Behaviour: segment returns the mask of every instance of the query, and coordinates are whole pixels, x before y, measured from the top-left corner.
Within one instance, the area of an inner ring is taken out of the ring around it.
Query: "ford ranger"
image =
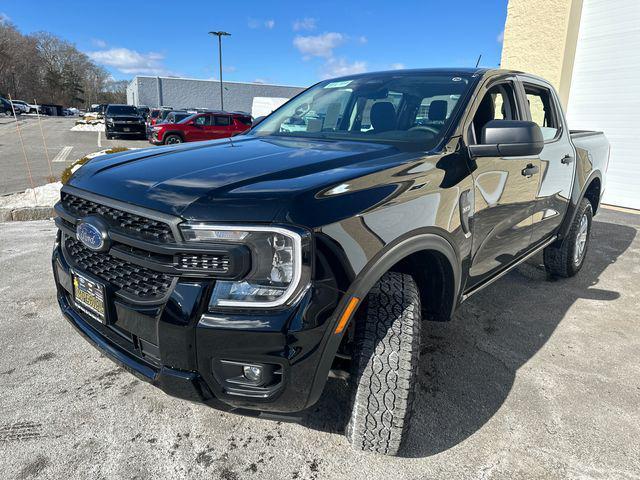
[[[89,342],[132,373],[172,395],[231,411],[271,418],[296,418],[319,399],[328,377],[347,379],[352,386],[346,435],[355,448],[391,455],[399,453],[409,429],[420,350],[420,332],[431,321],[449,321],[457,306],[540,250],[550,278],[575,276],[586,261],[592,220],[603,194],[610,146],[602,133],[569,130],[557,94],[547,81],[519,71],[477,69],[427,69],[362,74],[324,81],[299,94],[242,135],[222,140],[159,147],[96,157],[76,171],[63,188],[56,208],[58,232],[52,259],[58,301],[65,317]]]

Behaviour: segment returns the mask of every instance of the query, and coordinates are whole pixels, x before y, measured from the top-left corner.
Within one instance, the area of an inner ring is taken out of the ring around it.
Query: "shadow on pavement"
[[[611,301],[621,297],[619,292],[597,288],[600,275],[628,249],[638,232],[634,227],[594,220],[587,261],[575,278],[554,280],[547,278],[540,254],[490,287],[480,292],[462,305],[451,322],[442,323],[428,322],[423,330],[419,384],[417,388],[410,434],[404,454],[409,457],[431,456],[455,446],[475,433],[498,411],[511,390],[517,370],[543,347],[574,302],[579,299]],[[342,433],[347,420],[349,393],[346,382],[330,379],[320,400],[303,422],[304,426],[332,433]]]

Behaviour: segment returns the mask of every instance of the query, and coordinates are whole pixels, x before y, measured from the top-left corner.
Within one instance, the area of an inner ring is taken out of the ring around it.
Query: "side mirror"
[[[471,157],[521,156],[534,156],[539,154],[542,150],[544,146],[544,141],[541,129],[536,123],[527,121],[509,120],[491,120],[482,128],[481,143],[468,146]]]
[[[251,126],[253,127],[259,124],[267,116],[260,116],[256,118],[253,121]]]

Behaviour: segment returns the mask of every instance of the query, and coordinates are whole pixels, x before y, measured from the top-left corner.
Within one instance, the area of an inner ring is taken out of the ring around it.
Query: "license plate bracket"
[[[86,277],[73,271],[73,287],[74,299],[77,306],[86,313],[93,318],[104,324],[107,324],[106,315],[106,309],[105,294],[106,290],[104,285]]]

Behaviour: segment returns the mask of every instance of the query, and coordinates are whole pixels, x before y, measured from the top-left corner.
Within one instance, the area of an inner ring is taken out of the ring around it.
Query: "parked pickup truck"
[[[355,448],[395,455],[400,450],[410,425],[421,332],[432,321],[448,321],[458,305],[540,250],[550,277],[569,277],[579,272],[586,259],[592,220],[604,192],[609,146],[602,132],[570,132],[555,91],[545,80],[523,73],[503,70],[445,69],[369,73],[320,82],[286,103],[245,134],[231,139],[118,153],[95,158],[73,173],[56,207],[58,232],[52,260],[60,307],[66,318],[87,340],[129,371],[173,395],[227,410],[271,418],[297,418],[318,400],[329,376],[349,380],[352,390],[346,434]]]

